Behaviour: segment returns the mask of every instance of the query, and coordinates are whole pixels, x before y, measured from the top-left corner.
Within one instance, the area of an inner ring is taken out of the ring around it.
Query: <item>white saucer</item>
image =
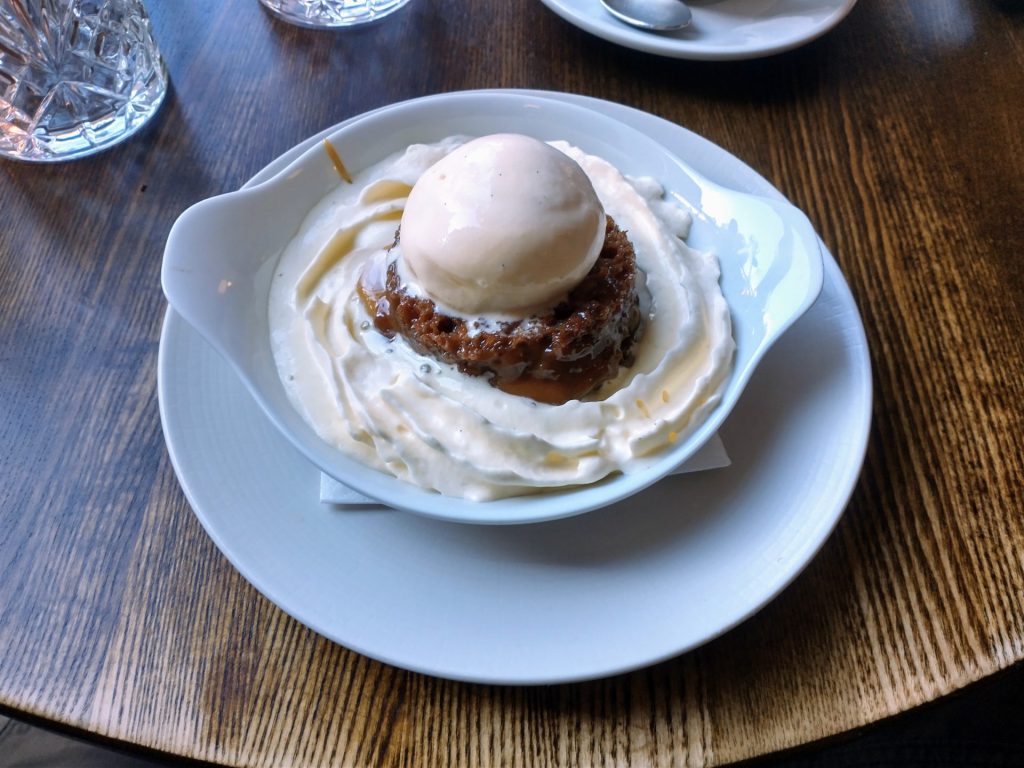
[[[654,33],[641,31],[618,21],[607,12],[598,0],[540,0],[551,10],[574,25],[601,38],[634,49],[668,57],[703,60],[730,60],[754,58],[778,53],[798,47],[826,33],[842,20],[855,5],[856,0],[689,0],[694,20],[686,29],[670,33]]]
[[[296,619],[349,648],[397,666],[449,678],[490,683],[553,683],[604,676],[650,664],[693,648],[735,625],[768,602],[807,564],[834,527],[855,485],[866,447],[871,408],[871,376],[864,331],[854,301],[832,257],[826,253],[825,287],[817,303],[769,352],[721,433],[734,462],[730,468],[671,478],[619,505],[552,523],[509,527],[459,525],[377,508],[340,512],[318,502],[319,474],[272,426],[226,364],[180,317],[168,311],[160,344],[159,395],[164,432],[177,476],[196,514],[217,546],[257,589]],[[626,107],[577,96],[538,92],[538,96],[565,99],[605,113],[645,131],[710,178],[732,188],[779,197],[779,193],[739,159],[681,127]],[[318,139],[317,135],[269,165],[253,181],[265,179]]]

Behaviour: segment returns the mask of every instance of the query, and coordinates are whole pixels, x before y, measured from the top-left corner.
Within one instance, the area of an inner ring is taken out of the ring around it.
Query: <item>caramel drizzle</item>
[[[352,184],[353,180],[335,147],[334,147],[326,137],[323,141],[323,146],[325,151],[332,163],[339,176],[348,184]]]

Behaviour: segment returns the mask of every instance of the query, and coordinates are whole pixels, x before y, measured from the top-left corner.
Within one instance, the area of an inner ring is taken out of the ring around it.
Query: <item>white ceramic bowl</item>
[[[613,119],[574,105],[521,94],[456,93],[384,108],[338,130],[330,139],[355,173],[412,143],[435,141],[453,134],[482,135],[498,132],[518,132],[544,140],[562,139],[611,162],[627,175],[656,177],[695,217],[688,244],[717,253],[722,269],[721,287],[731,310],[737,350],[733,370],[718,406],[689,438],[650,458],[639,470],[586,486],[484,502],[447,497],[414,486],[355,461],[320,439],[292,406],[278,375],[269,342],[268,300],[271,277],[280,254],[315,203],[340,182],[335,169],[321,146],[312,148],[271,179],[259,185],[199,202],[180,216],[167,239],[162,274],[163,288],[172,306],[229,361],[277,428],[321,470],[363,494],[394,507],[450,521],[481,523],[526,523],[570,516],[616,502],[656,482],[688,458],[716,431],[736,402],[759,360],[774,342],[815,300],[822,286],[822,260],[816,236],[805,215],[790,205],[725,189],[699,176],[651,138]]]

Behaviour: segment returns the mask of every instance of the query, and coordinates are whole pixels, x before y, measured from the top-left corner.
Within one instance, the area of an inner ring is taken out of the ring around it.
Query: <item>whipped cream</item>
[[[453,137],[431,145],[413,145],[358,174],[353,185],[341,185],[316,205],[282,255],[271,287],[269,310],[272,349],[281,379],[294,406],[325,441],[366,464],[428,489],[477,501],[595,482],[615,472],[629,472],[666,446],[686,437],[717,403],[731,369],[734,350],[729,311],[718,284],[719,268],[714,255],[693,251],[684,242],[691,220],[653,178],[627,179],[613,165],[559,141],[551,145],[579,164],[591,183],[604,209],[629,236],[652,303],[645,333],[633,348],[635,362],[586,398],[552,406],[501,392],[479,377],[470,377],[415,352],[400,336],[390,339],[377,331],[356,289],[361,274],[393,241],[412,187],[429,168],[467,142],[465,137]]]

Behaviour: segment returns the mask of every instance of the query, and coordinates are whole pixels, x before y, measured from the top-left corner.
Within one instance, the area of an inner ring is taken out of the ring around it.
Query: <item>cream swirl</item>
[[[558,141],[551,144],[581,165],[606,211],[630,237],[652,301],[646,331],[634,347],[635,362],[586,398],[552,406],[501,392],[481,378],[470,377],[415,352],[399,337],[389,339],[376,330],[355,287],[364,268],[391,244],[412,185],[428,168],[467,140],[456,136],[432,145],[414,145],[368,169],[327,196],[313,209],[281,256],[271,288],[269,314],[272,347],[279,374],[295,407],[324,440],[360,461],[422,487],[453,496],[484,500],[592,483],[618,471],[628,472],[645,458],[693,431],[717,402],[730,372],[734,349],[729,310],[718,284],[719,266],[714,255],[696,252],[684,243],[691,219],[653,179],[628,179],[606,161]]]

